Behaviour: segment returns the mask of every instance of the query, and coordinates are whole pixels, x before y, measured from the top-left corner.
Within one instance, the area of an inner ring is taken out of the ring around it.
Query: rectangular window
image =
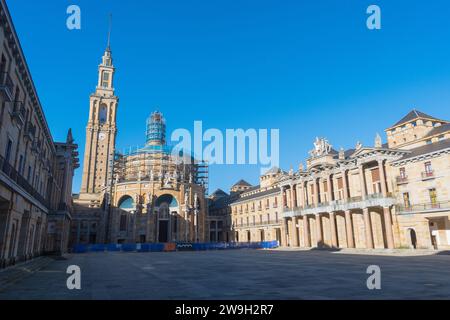
[[[437,197],[436,189],[434,188],[430,189],[429,190],[429,194],[431,205],[434,207],[438,204]]]
[[[401,168],[400,169],[400,178],[405,179],[406,177],[406,171],[404,167],[403,167]]]
[[[405,193],[403,193],[403,198],[404,206],[405,208],[409,208],[410,206],[410,202],[409,193],[407,192]]]
[[[23,160],[23,155],[20,155],[19,160],[18,170],[19,174],[23,175],[22,174]]]
[[[8,163],[9,163],[11,157],[12,145],[12,141],[13,140],[9,139],[8,140],[5,152],[5,162]]]
[[[432,174],[433,171],[432,168],[431,162],[426,162],[425,165],[425,172],[428,174]]]

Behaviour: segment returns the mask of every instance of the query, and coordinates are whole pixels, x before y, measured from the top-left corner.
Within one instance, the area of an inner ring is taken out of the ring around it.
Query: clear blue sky
[[[63,140],[70,126],[83,155],[90,94],[94,91],[97,79],[97,67],[106,45],[108,13],[113,13],[112,51],[117,69],[115,88],[120,99],[118,115],[118,148],[145,142],[145,119],[157,105],[167,118],[169,131],[178,128],[192,128],[194,120],[202,120],[205,128],[280,128],[280,165],[287,171],[292,164],[295,168],[306,158],[316,136],[326,136],[335,148],[354,146],[358,140],[371,146],[377,131],[385,138],[383,130],[398,120],[414,107],[433,116],[450,119],[450,28],[448,23],[450,0],[300,0],[290,1],[242,0],[238,1],[190,0],[143,1],[139,0],[45,0],[41,1],[9,0],[8,4],[53,135],[56,140]],[[227,191],[240,177],[257,184],[259,168],[255,166],[212,166],[210,170],[210,190],[220,187]],[[369,31],[366,27],[366,8],[371,4],[378,4],[382,10],[382,31]],[[69,31],[66,27],[66,9],[71,4],[80,5],[82,12],[82,31]],[[74,192],[80,190],[81,168],[76,173]]]

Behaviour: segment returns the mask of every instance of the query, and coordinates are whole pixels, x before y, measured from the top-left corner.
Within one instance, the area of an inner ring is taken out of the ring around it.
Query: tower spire
[[[111,32],[112,30],[112,13],[110,13],[109,16],[109,25],[108,29],[107,46],[107,47],[108,52],[110,49]]]

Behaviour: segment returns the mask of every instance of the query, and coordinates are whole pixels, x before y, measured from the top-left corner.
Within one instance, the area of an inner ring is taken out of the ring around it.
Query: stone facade
[[[52,138],[36,90],[9,13],[6,3],[2,0],[0,4],[0,153],[0,268],[37,256],[45,252],[65,253],[67,249],[68,239],[67,235],[72,213],[72,180],[74,171],[78,166],[77,147],[69,130],[65,143],[55,143]]]
[[[232,220],[234,239],[239,242],[269,241],[276,240],[283,244],[283,221],[279,180],[286,174],[277,168],[273,168],[264,175],[260,177],[260,185],[255,187],[248,187],[242,191],[239,198],[231,204]],[[232,188],[242,189],[239,183]]]
[[[203,242],[207,239],[206,221],[207,209],[206,190],[199,173],[202,165],[192,157],[176,155],[166,143],[166,124],[162,113],[154,112],[147,121],[147,140],[144,147],[128,153],[117,153],[115,142],[117,132],[116,113],[119,98],[114,95],[113,81],[115,68],[112,63],[112,53],[108,45],[98,70],[98,85],[95,92],[90,98],[89,118],[86,133],[86,144],[81,192],[75,196],[75,214],[71,229],[70,244],[173,242],[179,241],[194,242]]]
[[[282,246],[342,248],[397,248],[402,247],[447,249],[450,243],[449,204],[450,169],[449,165],[450,127],[448,122],[414,110],[395,125],[386,130],[389,143],[383,144],[380,135],[376,136],[373,147],[365,147],[358,142],[354,149],[335,151],[326,139],[317,139],[305,166],[301,165],[296,173],[292,168],[288,174],[277,169],[272,170],[260,178],[262,184],[243,192],[238,200],[231,204],[234,236],[236,241],[278,240]]]

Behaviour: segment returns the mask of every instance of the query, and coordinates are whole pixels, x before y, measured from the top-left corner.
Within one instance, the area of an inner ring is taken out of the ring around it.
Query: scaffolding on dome
[[[161,112],[157,111],[152,113],[150,117],[147,119],[146,140],[146,145],[165,145],[166,141],[166,123],[164,118]]]
[[[178,181],[184,183],[192,183],[203,186],[206,193],[208,192],[209,178],[209,167],[207,162],[197,160],[192,157],[186,157],[176,156],[171,153],[169,147],[165,146],[146,146],[142,147],[129,148],[120,153],[116,153],[113,168],[113,175],[115,182],[119,183],[123,182],[140,180],[145,181],[156,181],[164,179],[168,176],[174,178]]]
[[[137,146],[124,149],[122,153],[116,153],[113,168],[112,178],[118,183],[130,181],[144,180],[145,181],[162,181],[166,179],[176,180],[183,183],[192,183],[203,186],[206,193],[208,192],[209,171],[207,162],[197,160],[191,155],[174,152],[172,148],[166,144],[166,122],[161,112],[156,111],[147,119],[146,128],[146,143],[144,147]]]

